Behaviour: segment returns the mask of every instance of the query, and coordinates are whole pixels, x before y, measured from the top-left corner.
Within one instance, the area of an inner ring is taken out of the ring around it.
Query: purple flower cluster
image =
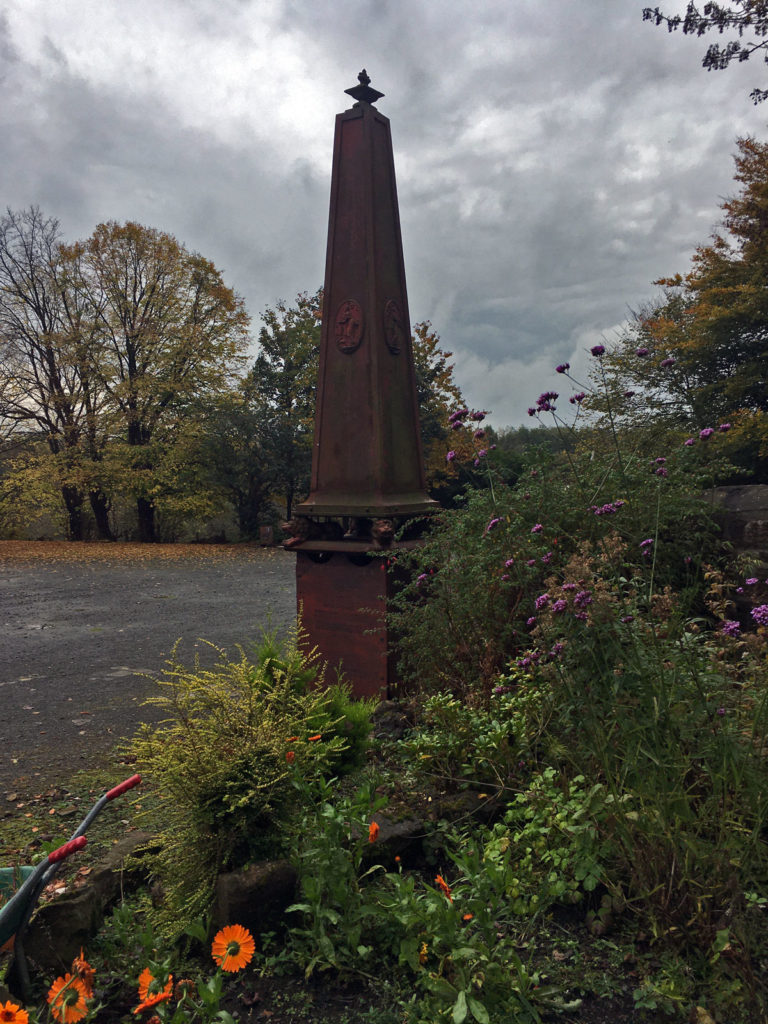
[[[462,420],[466,418],[469,414],[468,408],[462,408],[453,412],[449,417],[449,422],[453,425],[457,423]]]
[[[721,631],[725,636],[736,637],[740,635],[740,625],[738,621],[734,620],[726,620],[722,622]]]
[[[446,461],[450,463],[456,459],[456,453],[453,449],[446,454]]]
[[[567,361],[566,363],[560,364],[555,368],[557,373],[562,374],[566,373],[570,369],[570,365]]]
[[[559,396],[557,392],[548,391],[541,394],[537,399],[536,406],[528,409],[528,415],[533,416],[541,412],[555,411],[554,403]]]
[[[571,404],[580,404],[586,396],[586,392],[579,392],[571,396],[569,400]]]
[[[721,432],[726,432],[730,430],[731,428],[731,424],[729,423],[723,423],[719,425],[718,430]]]
[[[541,562],[544,564],[549,564],[552,559],[553,555],[553,551],[549,551],[541,557]]]
[[[554,614],[559,614],[563,612],[567,609],[568,605],[566,599],[562,598],[558,598],[551,604],[551,609]]]
[[[706,440],[711,437],[714,432],[713,428],[708,427],[703,429],[699,432],[699,438],[702,440]]]
[[[671,357],[668,357],[661,361],[660,366],[664,368],[670,367],[676,363],[675,359]]]
[[[622,499],[617,499],[616,501],[607,503],[601,506],[596,506],[594,505],[590,507],[595,516],[599,516],[610,515],[615,513],[627,503]]]
[[[481,428],[476,430],[473,435],[475,439],[483,439],[485,436],[485,430]]]
[[[541,610],[544,608],[546,608],[549,603],[550,599],[550,595],[547,593],[543,593],[536,598],[534,603],[537,611]]]
[[[487,414],[487,411],[478,411],[476,410],[471,413],[469,418],[474,421],[478,422],[482,422],[485,418]]]
[[[543,532],[543,526],[541,523],[537,523],[531,528],[531,533],[536,534]]]
[[[574,597],[573,602],[575,606],[581,609],[586,608],[593,600],[591,592],[587,590],[580,590]]]
[[[644,357],[649,354],[649,350],[646,346],[641,346],[636,349],[636,355],[640,357]]]
[[[605,345],[594,345],[590,350],[591,354],[596,357],[601,357],[605,352]]]
[[[751,614],[752,617],[759,626],[768,626],[768,604],[763,604],[752,609]]]
[[[484,532],[488,533],[492,530],[502,521],[500,517],[493,517],[489,522],[486,527]]]
[[[654,542],[652,538],[647,538],[640,542],[640,548],[644,550],[648,550],[652,546]]]

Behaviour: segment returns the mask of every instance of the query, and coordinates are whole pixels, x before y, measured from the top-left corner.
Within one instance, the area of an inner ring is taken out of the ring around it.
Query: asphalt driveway
[[[158,711],[142,703],[156,688],[152,677],[158,675],[177,641],[179,660],[190,665],[197,656],[204,665],[211,665],[219,656],[210,643],[236,656],[238,643],[246,647],[259,639],[263,628],[284,631],[295,622],[295,555],[276,549],[243,546],[31,543],[0,541],[0,698],[4,712],[0,720],[0,789],[30,790],[65,781],[78,768],[97,766],[105,753],[134,731],[139,723],[158,717]]]

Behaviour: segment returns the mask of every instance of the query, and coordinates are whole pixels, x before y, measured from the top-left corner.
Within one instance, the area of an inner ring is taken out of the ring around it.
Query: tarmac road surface
[[[0,544],[0,790],[36,791],[46,785],[65,784],[74,771],[102,764],[106,753],[134,732],[139,723],[163,717],[156,709],[142,702],[157,689],[151,677],[159,675],[177,640],[179,661],[192,665],[196,656],[208,667],[218,658],[210,643],[237,657],[237,644],[247,647],[261,637],[262,629],[284,631],[295,623],[295,556],[281,550],[241,546],[29,543],[6,541]]]

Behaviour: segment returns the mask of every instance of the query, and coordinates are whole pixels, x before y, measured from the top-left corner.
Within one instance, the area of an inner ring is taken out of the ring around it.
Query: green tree
[[[729,40],[724,46],[717,43],[709,44],[701,65],[708,70],[721,70],[729,67],[732,62],[746,62],[756,51],[762,51],[764,61],[768,64],[768,2],[764,0],[736,0],[729,6],[708,0],[701,9],[693,1],[687,4],[685,15],[666,15],[657,7],[643,9],[643,21],[652,21],[657,26],[664,24],[671,33],[681,27],[684,34],[700,37],[713,30],[720,34],[731,33],[736,37]],[[768,98],[768,90],[755,88],[750,95],[754,102],[758,103]],[[749,38],[744,41],[745,33]]]
[[[160,457],[166,458],[179,425],[199,401],[230,388],[247,344],[248,318],[241,299],[224,284],[220,273],[211,262],[189,251],[170,234],[136,224],[111,222],[99,225],[88,240],[71,248],[70,255],[81,268],[77,286],[88,298],[90,314],[98,332],[98,347],[90,369],[110,403],[114,431],[121,437],[120,484],[135,497],[140,540],[153,541],[156,536],[155,512],[159,489],[156,471]]]
[[[282,301],[264,311],[258,339],[260,351],[246,381],[245,394],[249,406],[260,418],[260,444],[264,459],[273,469],[273,490],[285,505],[286,518],[290,519],[295,502],[308,494],[311,467],[322,309],[322,291],[313,294],[300,293],[291,307]]]

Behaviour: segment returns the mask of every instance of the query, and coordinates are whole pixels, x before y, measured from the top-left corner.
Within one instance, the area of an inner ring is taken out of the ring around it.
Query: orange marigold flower
[[[235,972],[246,966],[253,957],[255,950],[254,939],[248,930],[239,925],[230,925],[220,930],[214,938],[212,945],[212,956],[216,963],[226,972]]]
[[[395,862],[399,864],[401,861],[401,857],[398,855],[396,855],[394,859],[395,859]]]
[[[81,1020],[89,1012],[86,1003],[87,994],[82,981],[77,977],[67,972],[63,977],[58,977],[53,983],[48,993],[47,999],[52,1017],[63,1024],[68,1024]]]
[[[462,917],[463,921],[467,922],[473,919],[474,915],[471,913],[465,913]]]
[[[368,836],[369,843],[375,843],[377,839],[378,835],[380,831],[380,827],[377,822],[373,821],[369,824]]]
[[[0,1021],[6,1024],[28,1024],[28,1013],[18,1005],[8,1000],[4,1006],[0,1005]]]
[[[288,750],[286,753],[285,758],[288,764],[293,764],[295,760],[295,752],[292,750]]]
[[[196,987],[194,979],[184,978],[186,979],[179,979],[174,988],[174,999],[178,1002],[182,1000],[186,994],[194,993]]]
[[[447,898],[453,903],[453,899],[451,893],[451,889],[446,882],[442,876],[438,874],[435,879],[435,882],[440,889]]]
[[[322,734],[315,734],[317,735],[309,736],[307,741],[312,742],[321,740],[322,736]]]
[[[93,988],[96,972],[94,968],[85,959],[82,946],[79,955],[75,957],[72,963],[72,974],[80,979],[85,987],[88,999],[93,996]]]
[[[299,737],[297,736],[293,736],[288,738],[287,738],[286,742],[291,743],[299,741]]]
[[[170,998],[173,986],[173,977],[169,974],[165,982],[154,974],[149,967],[145,967],[138,979],[138,992],[140,1000],[145,1001],[148,997],[156,995],[161,993],[166,995]]]
[[[149,996],[138,1006],[133,1010],[133,1014],[136,1015],[146,1010],[154,1007],[163,1002],[170,1000],[171,996],[171,992],[162,992]]]

